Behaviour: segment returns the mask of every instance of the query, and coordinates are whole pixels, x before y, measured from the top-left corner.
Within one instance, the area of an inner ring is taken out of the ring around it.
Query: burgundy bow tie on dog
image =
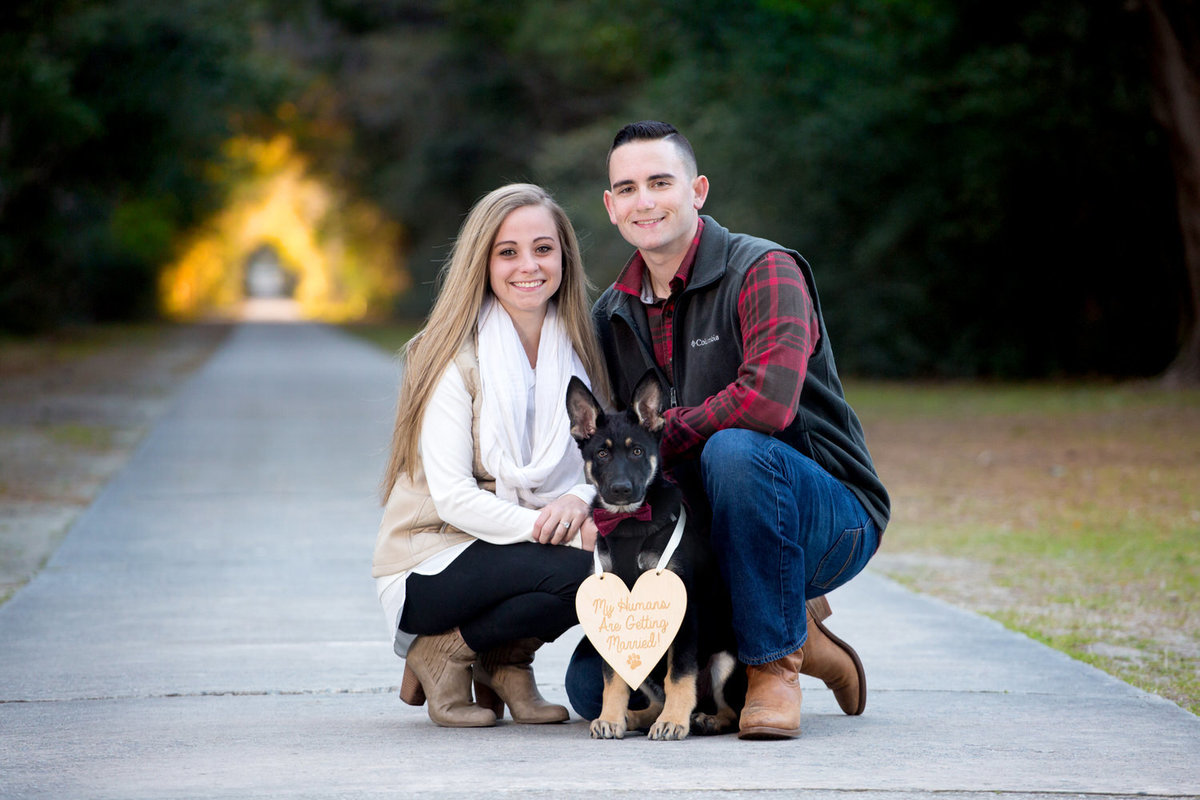
[[[636,512],[615,513],[599,508],[593,509],[593,520],[597,526],[599,535],[603,537],[608,535],[619,523],[627,519],[635,519],[648,522],[652,519],[651,506],[646,502]]]

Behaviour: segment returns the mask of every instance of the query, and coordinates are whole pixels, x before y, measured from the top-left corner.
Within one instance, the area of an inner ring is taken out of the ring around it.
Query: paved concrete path
[[[731,736],[671,742],[589,740],[585,723],[447,731],[395,697],[402,663],[392,655],[368,571],[379,510],[373,496],[390,430],[397,369],[392,359],[365,344],[320,326],[247,324],[192,378],[122,472],[79,520],[47,567],[0,610],[0,798],[271,798],[470,797],[689,797],[718,792],[733,797],[962,798],[997,793],[1013,797],[1200,795],[1200,719],[989,621],[911,593],[869,572],[834,594],[831,628],[859,646],[871,691],[865,716],[843,717],[823,685],[806,683],[804,736],[792,742],[742,742]],[[565,663],[578,636],[578,627],[540,653],[536,665],[544,693],[562,702]]]

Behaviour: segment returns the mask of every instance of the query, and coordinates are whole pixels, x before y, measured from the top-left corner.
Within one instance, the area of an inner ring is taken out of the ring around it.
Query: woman
[[[398,654],[406,658],[400,698],[416,706],[428,700],[430,718],[439,725],[457,727],[493,726],[507,703],[516,722],[561,722],[569,717],[566,708],[546,702],[538,692],[531,667],[534,651],[576,623],[573,596],[590,569],[595,530],[589,513],[593,490],[583,482],[582,461],[568,428],[564,394],[571,375],[604,382],[603,365],[590,323],[586,279],[574,230],[562,209],[541,187],[515,183],[492,191],[475,205],[464,222],[443,272],[440,292],[423,330],[407,345],[389,465],[384,480],[385,510],[373,558],[373,571]],[[479,703],[472,703],[472,679]]]

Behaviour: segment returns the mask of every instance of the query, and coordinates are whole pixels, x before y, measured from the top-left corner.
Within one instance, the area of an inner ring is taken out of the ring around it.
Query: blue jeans
[[[807,639],[805,600],[821,596],[846,583],[864,568],[878,546],[877,528],[856,496],[811,459],[773,437],[739,428],[719,431],[705,444],[700,463],[703,486],[712,510],[711,540],[722,574],[730,592],[740,661],[749,664],[767,663],[794,653]],[[599,715],[602,681],[599,657],[585,638],[574,654],[565,679],[568,698],[579,715],[590,720]]]
[[[863,569],[877,548],[879,533],[857,496],[812,460],[775,438],[748,430],[732,429],[716,433],[703,448],[701,463],[704,486],[713,510],[711,540],[723,575],[730,592],[740,660],[751,665],[774,661],[798,650],[807,639],[805,603],[808,598],[819,597],[846,583]]]

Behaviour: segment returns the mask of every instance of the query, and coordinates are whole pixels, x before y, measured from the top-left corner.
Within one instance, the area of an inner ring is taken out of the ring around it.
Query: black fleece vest
[[[763,239],[730,232],[707,215],[690,280],[676,304],[672,364],[674,383],[670,392],[672,406],[696,407],[734,381],[743,358],[741,332],[736,303],[747,271],[769,251],[782,251],[795,259],[805,278],[819,325],[820,338],[810,358],[794,421],[774,436],[814,460],[858,497],[882,534],[890,517],[890,500],[874,468],[858,418],[845,399],[825,325],[811,268],[800,254]],[[623,408],[639,379],[651,368],[669,385],[655,361],[645,309],[639,300],[610,286],[593,306],[593,318],[608,368],[615,401]]]

